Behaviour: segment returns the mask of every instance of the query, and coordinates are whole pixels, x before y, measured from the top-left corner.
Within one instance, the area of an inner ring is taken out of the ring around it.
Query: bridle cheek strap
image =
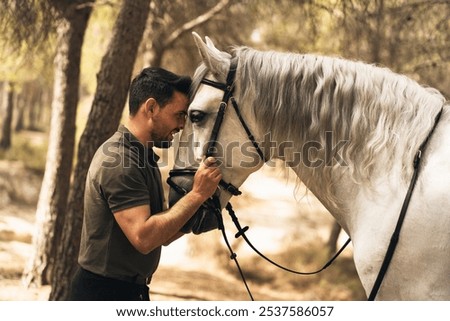
[[[215,153],[215,147],[217,143],[217,139],[225,113],[227,107],[227,103],[222,101],[220,104],[218,112],[211,134],[207,147],[205,157],[213,156]]]
[[[227,107],[229,101],[233,94],[234,90],[234,81],[236,73],[237,67],[237,57],[233,57],[230,62],[230,67],[225,84],[214,81],[207,79],[202,79],[201,83],[215,88],[223,91],[224,92],[221,103],[220,102],[218,113],[208,142],[208,146],[206,150],[205,157],[213,156],[215,152],[215,147],[219,133]]]
[[[228,104],[230,100],[233,107],[240,122],[253,146],[254,146],[261,160],[266,161],[264,154],[241,114],[239,107],[233,96],[234,88],[234,81],[236,74],[238,60],[237,57],[232,57],[230,64],[230,68],[227,75],[226,84],[221,83],[207,79],[202,79],[201,83],[215,88],[224,91],[224,95],[220,104],[218,112],[210,137],[207,147],[205,157],[212,156],[215,154],[215,147],[219,134],[219,133]]]

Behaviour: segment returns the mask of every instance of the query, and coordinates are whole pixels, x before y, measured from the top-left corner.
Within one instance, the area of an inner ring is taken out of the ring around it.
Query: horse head
[[[192,101],[188,110],[188,119],[180,137],[174,167],[168,181],[171,186],[169,197],[169,206],[173,205],[177,201],[192,187],[193,174],[205,155],[214,156],[218,161],[222,173],[223,179],[216,194],[216,201],[200,209],[192,220],[207,220],[211,215],[211,208],[220,209],[224,207],[232,196],[240,194],[238,189],[250,174],[260,168],[264,163],[264,157],[255,137],[261,137],[255,121],[255,117],[243,101],[239,101],[240,88],[238,78],[237,59],[232,57],[229,53],[218,50],[207,36],[205,43],[196,33],[192,33],[203,63],[196,70],[193,82],[193,94]],[[199,230],[191,226],[201,223],[190,222],[184,231],[202,232],[217,227],[212,218],[208,226]]]

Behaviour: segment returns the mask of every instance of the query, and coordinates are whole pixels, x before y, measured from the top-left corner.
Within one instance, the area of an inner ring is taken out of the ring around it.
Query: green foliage
[[[44,0],[4,0],[0,2],[0,44],[3,45],[5,44],[14,51],[21,51],[25,45],[32,51],[33,48],[40,48],[54,31],[54,22],[55,14],[50,1]]]
[[[350,59],[354,59],[386,66],[397,72],[406,74],[425,84],[435,87],[449,97],[448,88],[450,84],[450,40],[449,36],[450,24],[450,1],[423,1],[389,0],[370,1],[364,0],[326,0],[312,1],[284,0],[276,1],[264,0],[253,2],[253,10],[258,17],[253,33],[258,36],[254,46],[265,49],[300,52],[311,52],[328,55],[335,55]]]
[[[288,0],[274,1],[266,0],[262,6],[260,1],[255,1],[255,8],[256,13],[260,18],[256,19],[257,23],[254,32],[258,32],[261,36],[260,40],[255,42],[254,45],[263,49],[300,52],[319,52],[323,54],[337,53],[335,49],[338,45],[338,38],[331,36],[334,33],[331,9],[326,6],[331,6],[330,1],[308,1]]]
[[[52,71],[53,65],[53,58],[54,54],[52,49],[51,40],[47,40],[48,47],[33,53],[23,44],[22,49],[15,49],[4,47],[0,52],[0,59],[2,62],[0,65],[0,81],[8,80],[20,85],[26,82],[35,80],[50,87],[54,76]]]
[[[50,8],[48,2],[43,0],[28,1],[10,0],[0,2],[0,62],[0,81],[5,81],[14,83],[14,88],[16,95],[23,97],[31,93],[22,93],[23,88],[29,83],[35,82],[37,87],[46,88],[51,88],[52,84],[53,76],[54,39],[53,34],[53,12]]]
[[[99,71],[101,60],[107,49],[108,44],[113,31],[113,26],[120,8],[119,3],[121,1],[116,0],[94,6],[85,35],[82,54],[81,69],[81,83],[82,93],[85,95],[93,95],[97,85],[96,80],[96,76]]]
[[[26,1],[14,0],[0,1],[0,59],[2,63],[0,67],[0,80],[8,80],[17,83],[22,83],[40,77],[48,75],[48,70],[51,70],[53,57],[52,35],[54,35],[55,15],[49,2],[44,0],[30,0]]]

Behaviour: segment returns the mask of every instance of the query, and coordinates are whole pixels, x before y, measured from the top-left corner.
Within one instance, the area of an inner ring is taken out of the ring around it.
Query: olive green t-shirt
[[[160,173],[157,163],[158,157],[152,150],[143,146],[124,126],[120,126],[117,132],[96,151],[88,171],[84,201],[84,215],[79,258],[79,264],[85,269],[103,276],[127,281],[145,278],[151,278],[159,263],[161,246],[146,255],[142,254],[134,248],[120,228],[114,217],[115,212],[140,205],[149,204],[152,215],[164,210],[164,197]]]

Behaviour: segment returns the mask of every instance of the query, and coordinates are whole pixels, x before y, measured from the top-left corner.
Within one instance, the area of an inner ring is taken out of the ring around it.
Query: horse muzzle
[[[181,232],[199,234],[207,232],[219,228],[222,220],[217,216],[221,216],[221,208],[219,198],[214,195],[200,206],[200,207],[196,212],[181,229]],[[166,180],[170,187],[169,194],[169,207],[171,207],[189,192],[192,188],[194,177],[196,170],[194,169],[174,169],[169,172],[169,176]]]

